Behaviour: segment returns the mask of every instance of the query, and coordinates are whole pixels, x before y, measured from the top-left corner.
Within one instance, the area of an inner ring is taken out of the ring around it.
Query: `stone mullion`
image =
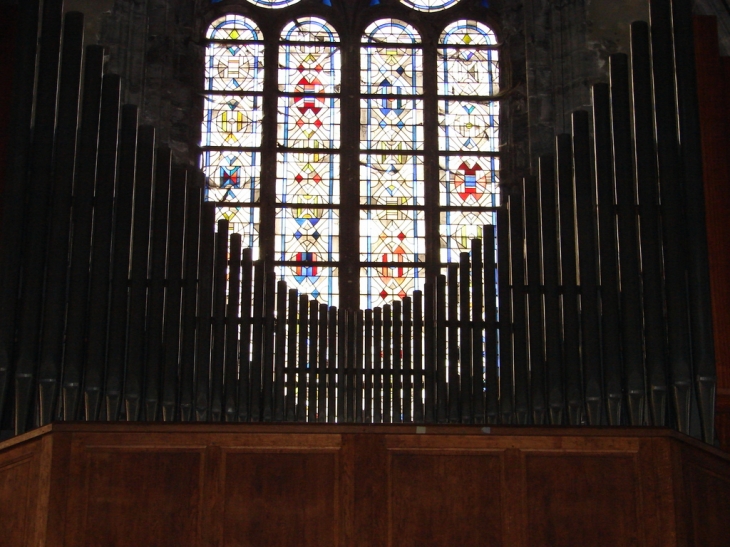
[[[424,128],[424,176],[426,239],[426,270],[427,280],[439,274],[440,266],[440,236],[439,229],[440,221],[439,198],[439,156],[438,133],[437,64],[437,47],[434,40],[429,37],[425,37],[423,50]]]
[[[259,234],[260,258],[265,260],[270,269],[275,259],[276,193],[277,139],[278,81],[277,69],[279,48],[275,41],[269,40],[264,51],[264,83],[261,158],[260,195],[260,217]]]
[[[360,60],[360,35],[355,32],[342,36],[342,77],[341,100],[341,139],[340,158],[341,162],[340,225],[340,263],[339,272],[340,306],[344,309],[359,309],[360,278],[359,234],[360,208],[359,147],[356,143],[360,142],[360,107],[359,102]]]

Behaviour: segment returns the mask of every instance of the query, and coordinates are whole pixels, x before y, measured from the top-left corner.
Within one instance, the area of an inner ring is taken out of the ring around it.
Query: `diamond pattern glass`
[[[339,210],[317,208],[313,206],[304,205],[299,207],[277,209],[276,220],[276,249],[277,259],[283,261],[309,261],[326,262],[337,261],[339,257]]]
[[[480,157],[468,156],[440,156],[440,201],[442,206],[495,207],[499,206],[498,180],[499,158],[495,156],[484,156]]]
[[[496,218],[496,213],[492,212],[468,211],[455,210],[457,211],[441,211],[440,233],[442,242],[441,249],[441,262],[459,262],[461,252],[470,252],[471,239],[482,237],[483,226],[495,224]]]
[[[480,103],[465,101],[439,101],[439,147],[441,151],[488,152],[498,152],[499,138],[499,102]]]
[[[370,205],[411,206],[424,204],[424,182],[423,157],[402,154],[394,152],[377,154],[365,154],[360,156],[360,203]]]
[[[206,95],[204,100],[205,106],[202,133],[202,147],[259,147],[261,142],[261,96]]]
[[[370,309],[383,306],[412,295],[413,291],[423,289],[425,271],[421,268],[412,268],[395,266],[361,267],[361,293],[360,304],[362,309]]]
[[[277,154],[277,202],[286,203],[328,204],[339,202],[339,156],[330,154],[290,153]]]
[[[225,150],[219,151],[205,150],[201,157],[201,168],[205,174],[208,182],[209,200],[213,197],[212,191],[219,191],[214,195],[218,198],[211,201],[239,201],[251,203],[258,202],[260,189],[259,184],[260,162],[260,156],[258,152],[253,152],[233,150]]]

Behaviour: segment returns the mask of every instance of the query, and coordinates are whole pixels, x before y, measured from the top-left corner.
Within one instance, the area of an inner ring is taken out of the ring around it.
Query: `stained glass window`
[[[341,58],[338,33],[325,21],[315,16],[295,19],[283,28],[279,50],[277,142],[280,151],[277,155],[275,254],[277,263],[287,263],[278,270],[291,287],[331,305],[337,304],[337,284],[329,277],[336,273],[339,259],[340,199],[340,144],[341,106],[339,94],[341,85]]]
[[[264,51],[263,36],[255,21],[240,15],[225,15],[211,24],[206,35],[209,41],[207,47],[205,80],[204,109],[201,144],[201,167],[207,179],[206,199],[220,204],[217,210],[217,218],[230,220],[229,229],[242,235],[244,246],[251,246],[257,256],[259,243],[262,116],[262,106],[264,78]]]
[[[248,0],[249,2],[258,6],[269,8],[283,8],[297,3],[301,0]]]
[[[459,253],[470,250],[470,239],[481,236],[482,225],[493,223],[499,199],[499,43],[492,29],[476,19],[443,20],[461,0],[400,0],[411,12],[401,8],[399,18],[378,16],[392,3],[373,1],[348,5],[348,10],[364,10],[351,21],[372,17],[362,28],[343,21],[337,27],[320,16],[286,16],[298,0],[248,0],[250,16],[231,14],[216,19],[207,30],[200,166],[207,178],[206,199],[217,204],[217,218],[228,218],[231,230],[243,235],[243,245],[254,247],[254,256],[271,261],[278,276],[298,291],[331,305],[340,305],[340,290],[346,291],[347,306],[373,308],[422,290],[426,276],[441,272],[444,264],[459,260]],[[342,48],[354,52],[359,48],[359,62],[343,63]],[[321,1],[317,9],[324,15],[335,2]],[[474,3],[474,18],[482,7]],[[282,29],[269,36],[268,28]]]
[[[397,19],[382,19],[370,24],[362,37],[361,64],[360,136],[362,149],[360,174],[361,202],[372,206],[360,212],[360,258],[363,265],[361,285],[368,288],[361,296],[361,307],[372,307],[399,295],[408,295],[417,284],[416,277],[420,270],[413,266],[425,260],[425,212],[414,207],[424,205],[425,191],[423,180],[424,120],[423,81],[423,57],[420,34],[410,25]]]
[[[439,136],[439,205],[441,209],[439,224],[442,262],[458,262],[460,253],[470,250],[470,239],[481,236],[482,225],[495,223],[494,211],[499,205],[499,155],[499,104],[493,97],[499,90],[498,51],[494,34],[485,24],[472,20],[458,20],[446,26],[441,36],[438,57],[438,114]]]
[[[439,11],[450,7],[456,4],[459,0],[402,0],[403,3],[412,8],[421,11]]]

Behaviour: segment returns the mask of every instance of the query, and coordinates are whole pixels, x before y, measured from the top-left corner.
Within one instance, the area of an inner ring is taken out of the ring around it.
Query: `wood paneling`
[[[23,443],[13,451],[0,452],[0,547],[17,547],[34,545],[37,534],[36,525],[37,507],[41,493],[41,441],[37,440],[27,443]]]
[[[0,547],[15,547],[28,544],[28,532],[32,523],[29,518],[32,513],[31,509],[34,496],[33,487],[37,486],[33,480],[34,457],[31,455],[0,464],[0,519],[5,533],[0,534]]]
[[[87,547],[130,546],[150,545],[175,547],[192,543],[198,532],[199,511],[201,500],[200,492],[202,453],[185,449],[141,447],[89,447],[72,466],[81,462],[80,469],[73,470],[81,475],[79,483],[85,492],[74,491],[72,512],[76,526],[70,527],[65,544]]]
[[[687,437],[662,429],[525,428],[521,429],[441,426],[223,425],[91,424],[57,424],[0,445],[0,545],[61,547],[116,546],[338,546],[342,547],[459,546],[505,546],[512,547],[594,545],[658,547],[724,545],[730,534],[730,456]]]
[[[337,513],[337,454],[330,452],[323,453],[302,451],[290,452],[271,452],[263,451],[250,453],[228,452],[224,456],[223,523],[223,546],[248,547],[272,546],[281,547],[326,547],[338,545],[337,536],[337,526],[339,519]]]
[[[730,476],[727,472],[727,468],[715,459],[707,455],[681,446],[685,502],[689,514],[687,530],[688,544],[697,547],[726,547],[730,541],[730,481]]]
[[[501,486],[502,461],[499,454],[454,453],[445,451],[426,453],[406,451],[390,452],[389,500],[388,507],[389,516],[390,545],[397,546],[486,545],[503,545]]]
[[[581,545],[631,546],[638,545],[637,496],[638,481],[635,458],[630,455],[613,454],[601,455],[575,454],[530,454],[525,457],[526,465],[528,532],[528,545],[572,546]]]

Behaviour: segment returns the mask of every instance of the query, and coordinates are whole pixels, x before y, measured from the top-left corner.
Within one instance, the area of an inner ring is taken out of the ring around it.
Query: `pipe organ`
[[[137,106],[120,104],[120,77],[104,72],[104,47],[83,45],[83,14],[62,12],[62,0],[45,0],[39,17],[39,0],[22,4],[12,151],[3,201],[0,306],[0,413],[16,434],[56,421],[278,422],[669,426],[713,443],[715,382],[692,37],[686,0],[651,2],[651,23],[637,22],[631,26],[631,53],[610,56],[609,82],[593,85],[593,108],[573,113],[571,134],[557,135],[554,155],[540,158],[538,173],[505,188],[496,226],[484,226],[484,238],[413,295],[372,310],[336,309],[289,289],[268,264],[255,260],[224,220],[215,224],[213,205],[205,202],[200,172],[172,162],[170,149],[157,142],[154,128],[139,124]]]

